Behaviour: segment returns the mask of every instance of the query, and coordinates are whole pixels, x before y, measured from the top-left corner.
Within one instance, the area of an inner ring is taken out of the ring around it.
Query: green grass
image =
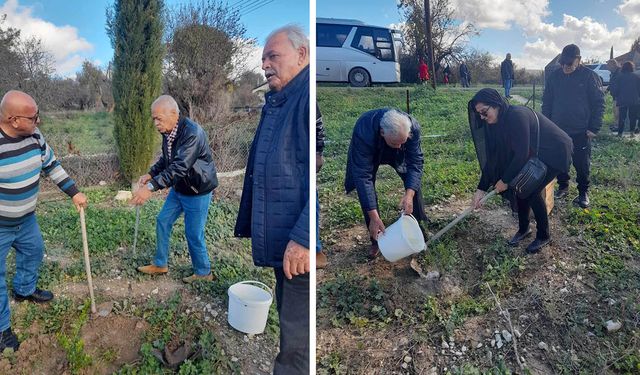
[[[51,145],[58,156],[62,156],[70,153],[70,147],[80,153],[80,155],[88,155],[100,153],[115,152],[115,142],[113,136],[113,114],[106,112],[61,112],[63,113],[43,114],[40,127],[48,143]]]

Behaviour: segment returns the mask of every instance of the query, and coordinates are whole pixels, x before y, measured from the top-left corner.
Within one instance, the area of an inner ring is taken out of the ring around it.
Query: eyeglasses
[[[35,115],[30,117],[28,116],[22,116],[18,115],[10,117],[10,119],[13,118],[22,118],[30,120],[32,124],[36,123],[39,119],[39,110],[38,110]]]
[[[482,110],[477,112],[481,117],[482,119],[482,117],[486,118],[488,114],[488,112],[490,109],[490,107],[486,107],[486,108]]]

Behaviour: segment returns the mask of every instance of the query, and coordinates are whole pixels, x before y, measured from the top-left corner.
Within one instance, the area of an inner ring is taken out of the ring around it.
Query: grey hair
[[[173,97],[169,95],[162,95],[159,97],[152,103],[151,108],[153,108],[159,106],[172,110],[175,110],[176,114],[180,114],[179,106]]]
[[[407,114],[401,112],[395,109],[390,109],[383,115],[380,121],[380,126],[386,135],[394,136],[407,134],[410,138],[411,134],[411,130],[412,122],[410,118]]]
[[[271,38],[280,33],[286,33],[289,40],[293,46],[296,50],[303,46],[309,52],[309,39],[300,26],[293,24],[289,24],[272,31],[266,39],[268,42]]]

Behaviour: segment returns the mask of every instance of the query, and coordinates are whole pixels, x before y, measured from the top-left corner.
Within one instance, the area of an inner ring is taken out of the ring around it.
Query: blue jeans
[[[10,327],[10,312],[6,281],[6,258],[12,246],[16,251],[16,272],[13,281],[13,289],[15,293],[25,296],[30,295],[35,291],[36,285],[38,278],[38,271],[42,261],[44,252],[44,242],[34,213],[23,224],[13,227],[6,227],[0,226],[0,331],[3,331]]]
[[[191,196],[178,193],[171,189],[161,210],[157,217],[156,231],[157,239],[156,255],[154,261],[155,266],[165,267],[168,263],[169,242],[173,226],[178,217],[184,212],[184,216],[185,232],[189,251],[195,275],[206,275],[210,274],[211,270],[210,262],[205,241],[205,226],[208,214],[208,211],[212,196],[212,193],[196,196]]]
[[[505,97],[506,97],[510,96],[510,92],[512,85],[513,80],[512,79],[508,79],[504,81]]]

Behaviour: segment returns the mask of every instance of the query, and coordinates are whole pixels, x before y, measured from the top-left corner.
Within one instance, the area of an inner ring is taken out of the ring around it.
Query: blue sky
[[[530,68],[541,68],[567,44],[576,43],[581,47],[583,58],[608,59],[610,46],[614,46],[615,56],[628,51],[633,40],[640,36],[640,0],[449,0],[453,7],[455,16],[461,22],[470,22],[477,26],[480,32],[479,36],[472,37],[468,42],[471,47],[492,53],[497,61],[502,60],[507,52],[511,52],[516,64]],[[358,19],[371,24],[385,26],[402,22],[395,0],[317,0],[317,17],[351,18]]]
[[[104,66],[111,60],[113,52],[105,28],[106,17],[105,12],[106,7],[112,4],[114,0],[0,0],[0,14],[7,14],[7,22],[3,27],[9,25],[22,30],[24,35],[35,35],[41,38],[46,47],[55,55],[57,71],[63,75],[73,75],[85,59],[96,62]],[[228,4],[241,6],[241,19],[247,30],[247,37],[256,38],[260,47],[271,30],[289,23],[297,23],[309,31],[309,1],[288,0],[229,0]],[[167,6],[190,2],[187,0],[166,0]],[[259,51],[253,51],[251,60],[255,66],[259,61]],[[268,3],[259,9],[251,10],[261,3]]]

